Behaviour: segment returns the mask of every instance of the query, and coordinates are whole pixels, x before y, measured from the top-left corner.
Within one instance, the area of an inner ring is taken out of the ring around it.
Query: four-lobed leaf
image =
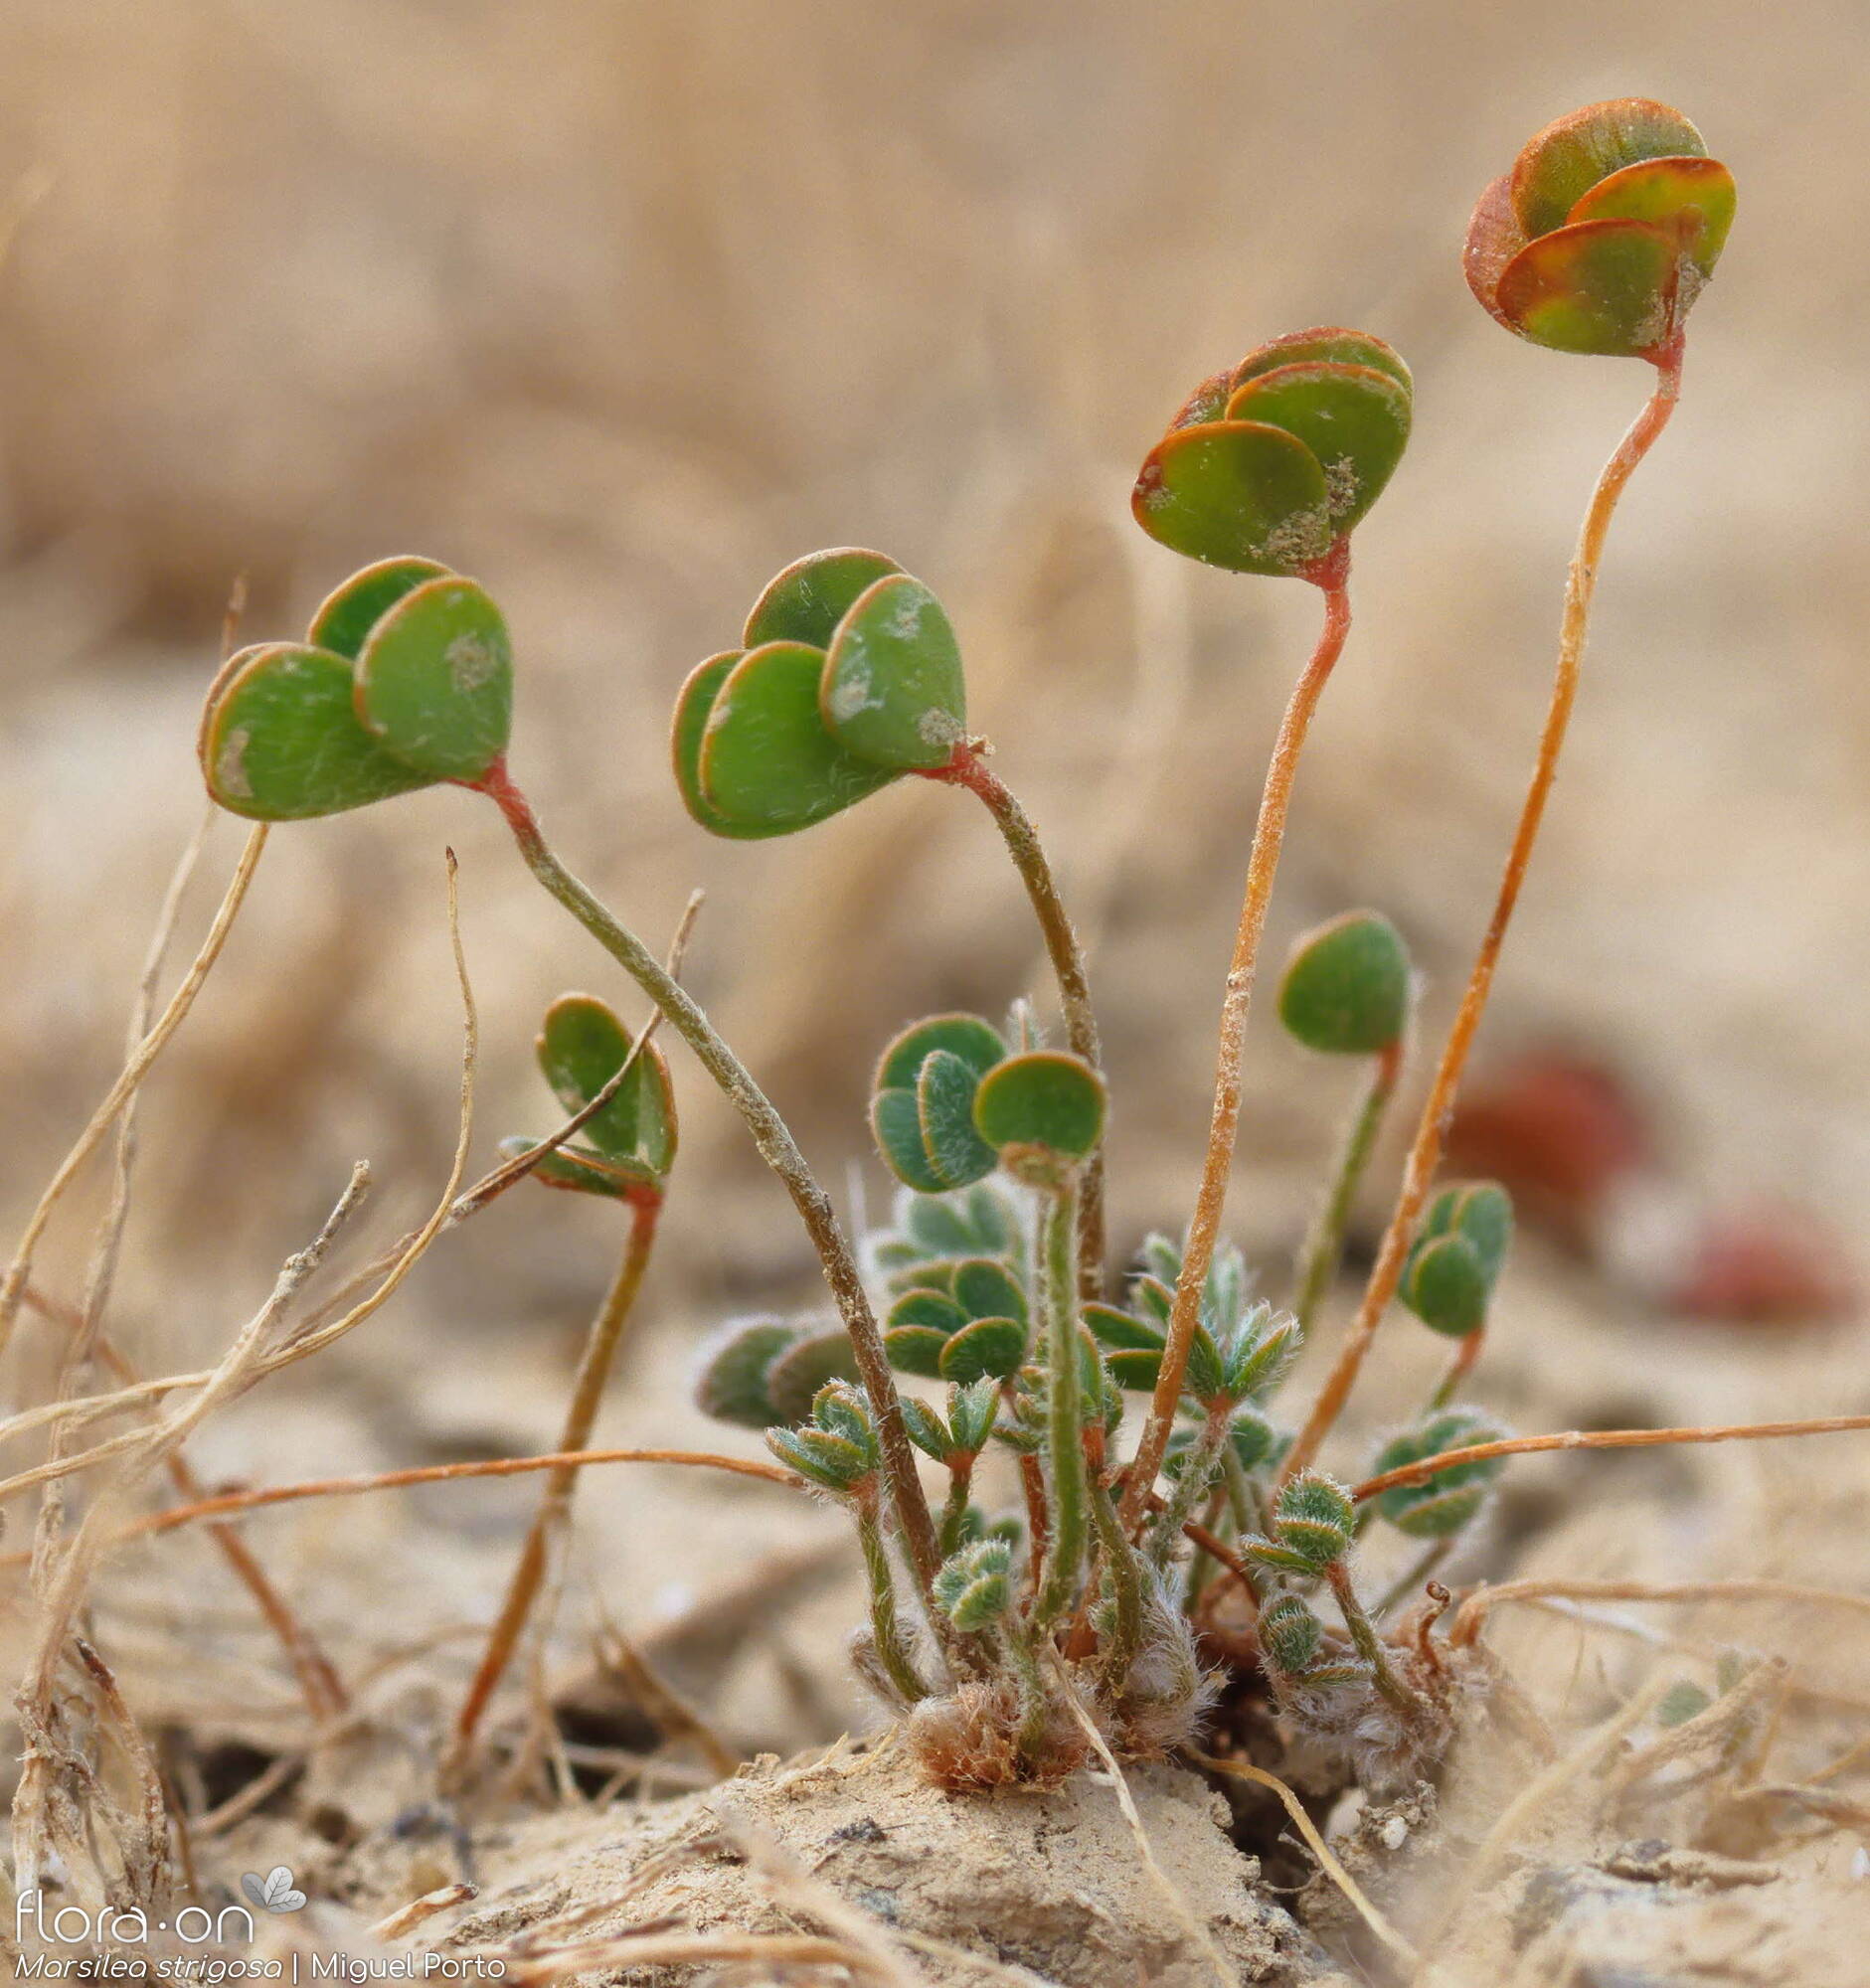
[[[1272,341],[1199,387],[1145,460],[1132,493],[1133,515],[1146,533],[1174,551],[1232,572],[1300,577],[1315,569],[1375,503],[1399,463],[1411,429],[1413,391],[1409,370],[1391,348],[1368,334],[1337,327],[1321,327]]]
[[[1623,98],[1588,105],[1555,121],[1527,143],[1511,169],[1486,188],[1473,214],[1464,252],[1465,274],[1476,297],[1499,322],[1535,343],[1573,353],[1653,358],[1680,330],[1688,311],[1713,271],[1732,224],[1737,195],[1730,170],[1709,155],[1697,129],[1676,110],[1646,98]]]
[[[229,660],[209,688],[198,748],[211,797],[234,813],[271,822],[339,813],[442,780],[477,782],[495,767],[509,741],[513,678],[510,638],[499,609],[479,585],[431,560],[403,555],[362,568],[320,603],[304,641],[250,645]]]
[[[943,1265],[945,1287],[914,1286],[897,1295],[885,1318],[884,1345],[892,1364],[903,1373],[964,1386],[988,1377],[1003,1381],[1018,1372],[1025,1358],[1029,1332],[1029,1305],[1024,1287],[1015,1272],[1000,1258],[969,1257]]]
[[[958,643],[945,611],[930,589],[880,553],[839,547],[797,561],[769,581],[748,618],[741,649],[713,656],[691,673],[678,696],[670,738],[677,787],[693,818],[715,834],[748,839],[793,832],[835,815],[908,772],[940,769],[965,742],[965,684]]]

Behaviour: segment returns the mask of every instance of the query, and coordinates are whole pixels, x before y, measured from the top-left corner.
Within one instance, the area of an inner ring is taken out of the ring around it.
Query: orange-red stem
[[[1679,334],[1651,357],[1658,374],[1653,394],[1606,465],[1594,490],[1568,577],[1554,687],[1534,768],[1490,919],[1422,1113],[1397,1202],[1352,1328],[1283,1465],[1281,1482],[1311,1464],[1355,1384],[1365,1356],[1395,1292],[1440,1159],[1468,1054],[1489,995],[1499,957],[1542,821],[1573,709],[1605,539],[1620,496],[1636,468],[1665,427],[1679,397],[1683,346]]]
[[[1243,1048],[1261,940],[1277,869],[1296,764],[1319,699],[1344,646],[1350,625],[1348,541],[1341,540],[1328,557],[1305,575],[1325,592],[1325,617],[1318,643],[1288,701],[1268,770],[1249,861],[1246,891],[1223,1004],[1215,1089],[1207,1153],[1170,1317],[1165,1348],[1147,1421],[1126,1484],[1120,1517],[1133,1530],[1160,1468],[1173,1425],[1198,1322],[1201,1299],[1220,1231],[1238,1135]]]

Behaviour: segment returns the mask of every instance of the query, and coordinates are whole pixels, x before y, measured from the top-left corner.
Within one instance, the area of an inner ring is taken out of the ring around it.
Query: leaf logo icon
[[[274,1913],[289,1913],[301,1909],[307,1903],[305,1894],[294,1887],[292,1874],[289,1868],[282,1865],[273,1868],[262,1881],[255,1873],[244,1874],[241,1881],[243,1891],[252,1904],[263,1910]]]

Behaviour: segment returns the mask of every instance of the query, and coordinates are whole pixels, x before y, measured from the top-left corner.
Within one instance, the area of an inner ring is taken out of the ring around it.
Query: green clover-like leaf
[[[1480,1510],[1489,1486],[1503,1469],[1503,1459],[1493,1458],[1457,1465],[1436,1473],[1422,1484],[1393,1487],[1376,1498],[1379,1515],[1408,1535],[1421,1538],[1448,1538],[1465,1527]],[[1395,1437],[1379,1451],[1371,1470],[1378,1475],[1454,1450],[1501,1439],[1506,1431],[1496,1420],[1474,1409],[1450,1408],[1433,1414],[1419,1426]]]
[[[778,1353],[766,1371],[767,1397],[773,1416],[781,1420],[795,1420],[803,1415],[827,1384],[833,1381],[851,1382],[857,1379],[856,1361],[847,1336],[840,1326],[808,1333]]]
[[[1250,376],[1229,401],[1228,421],[1261,422],[1286,430],[1306,445],[1323,469],[1331,524],[1339,532],[1348,531],[1370,510],[1400,462],[1411,428],[1412,391],[1388,373],[1369,367],[1310,360]]]
[[[1323,467],[1305,444],[1285,429],[1257,422],[1220,419],[1172,430],[1146,457],[1132,495],[1132,512],[1144,531],[1174,552],[1229,571],[1274,576],[1295,575],[1327,554],[1333,539],[1329,494]]]
[[[360,724],[353,705],[353,664],[336,652],[301,643],[280,642],[252,646],[231,657],[209,690],[198,750],[209,793],[223,808],[252,819],[273,822],[337,814],[433,783],[433,776],[392,755]]]
[[[1410,963],[1402,938],[1390,921],[1373,911],[1350,911],[1311,929],[1295,942],[1278,992],[1280,1022],[1297,1041],[1316,1052],[1338,1055],[1375,1055],[1396,1045],[1407,1026],[1410,1003]]]
[[[845,746],[869,762],[906,769],[942,767],[965,738],[965,684],[959,646],[945,611],[926,584],[898,572],[871,584],[844,614],[831,638],[820,684],[820,711],[827,730]]]
[[[776,1418],[767,1390],[767,1374],[774,1360],[800,1338],[797,1326],[772,1318],[758,1318],[729,1325],[705,1351],[696,1379],[695,1400],[702,1411],[716,1419],[755,1429],[765,1429]]]
[[[1505,1189],[1495,1182],[1451,1183],[1437,1192],[1424,1218],[1419,1235],[1429,1238],[1457,1233],[1473,1249],[1490,1284],[1499,1277],[1513,1235],[1512,1200]]]
[[[513,671],[510,637],[500,609],[475,581],[451,574],[424,580],[400,595],[371,626],[355,662],[357,711],[364,727],[404,763],[437,778],[472,781],[482,778],[507,747],[511,722]]]
[[[822,651],[828,647],[838,624],[859,596],[877,581],[902,570],[883,554],[861,548],[834,548],[812,553],[784,568],[764,588],[748,618],[743,635],[743,648],[750,649],[775,641],[804,642]]]
[[[1483,1326],[1492,1287],[1475,1250],[1458,1235],[1441,1235],[1418,1242],[1408,1258],[1398,1292],[1404,1304],[1435,1330],[1450,1337],[1464,1337]]]
[[[736,823],[790,832],[828,819],[900,776],[900,770],[859,759],[826,731],[819,712],[818,691],[824,660],[822,651],[796,641],[775,641],[748,650],[729,671],[716,694],[705,727],[698,760],[699,790],[710,807]]]
[[[1647,99],[1625,98],[1587,106],[1555,121],[1526,144],[1512,168],[1485,189],[1470,224],[1463,258],[1468,283],[1483,306],[1510,330],[1553,349],[1587,354],[1655,357],[1675,335],[1722,251],[1734,215],[1736,196],[1732,174],[1708,154],[1699,133],[1678,111]]]
[[[877,1071],[871,1116],[873,1129],[885,1161],[906,1185],[928,1196],[981,1180],[996,1164],[993,1149],[982,1142],[972,1123],[972,1106],[978,1076],[1004,1058],[1005,1046],[997,1031],[976,1015],[948,1014],[929,1018],[903,1031],[885,1050]],[[966,1249],[964,1221],[955,1213],[949,1224],[960,1248]]]
[[[621,1067],[631,1048],[629,1035],[613,1012],[596,997],[569,993],[551,1004],[537,1045],[538,1060],[549,1084],[567,1112],[576,1112],[597,1095]],[[616,1093],[581,1127],[581,1138],[612,1160],[632,1161],[658,1178],[668,1175],[678,1144],[677,1118],[668,1067],[655,1043],[644,1045]]]
[[[313,615],[305,640],[356,661],[373,626],[389,608],[422,583],[449,575],[450,570],[436,561],[406,554],[375,562],[352,575],[327,596]]]
[[[1209,564],[1248,574],[1320,576],[1313,571],[1376,501],[1399,461],[1410,432],[1413,387],[1408,367],[1384,341],[1344,327],[1319,327],[1273,340],[1197,389],[1145,461],[1132,496],[1133,513],[1145,531],[1170,548]]]
[[[1063,1052],[1036,1051],[1007,1059],[982,1077],[974,1099],[974,1120],[981,1137],[1004,1156],[1012,1149],[1030,1149],[1071,1163],[1084,1160],[1097,1148],[1105,1125],[1105,1095],[1103,1077],[1081,1059]]]
[[[938,1360],[940,1378],[962,1386],[988,1376],[1002,1381],[1018,1371],[1026,1354],[1026,1328],[1010,1318],[975,1319],[946,1341]]]

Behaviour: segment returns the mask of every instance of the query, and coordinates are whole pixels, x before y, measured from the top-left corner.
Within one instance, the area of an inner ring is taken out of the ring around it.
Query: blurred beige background
[[[1863,661],[1869,392],[1859,358],[1870,16],[1857,4],[1486,6],[1402,0],[1318,10],[1162,4],[682,5],[416,0],[13,0],[0,19],[0,186],[44,180],[0,277],[0,1083],[10,1230],[107,1081],[162,883],[201,811],[192,736],[233,578],[251,576],[248,639],[295,630],[328,584],[369,557],[420,549],[480,577],[508,608],[523,661],[514,764],[569,860],[658,941],[694,885],[709,892],[689,977],[790,1113],[833,1188],[884,1197],[860,1118],[870,1058],[914,1014],[1043,988],[1017,886],[980,812],[913,782],[802,838],[747,847],[711,842],[682,815],[663,763],[666,711],[691,662],[728,642],[767,573],[820,543],[877,543],[938,588],[963,634],[976,718],[1046,833],[1089,930],[1118,1100],[1112,1151],[1118,1240],[1183,1219],[1206,1122],[1214,1017],[1267,745],[1317,613],[1310,589],[1193,571],[1142,541],[1126,518],[1133,467],[1192,382],[1271,334],[1322,320],[1368,325],[1417,369],[1417,441],[1357,547],[1357,627],[1306,758],[1270,945],[1350,903],[1389,910],[1427,970],[1426,1030],[1439,1033],[1483,919],[1544,704],[1564,565],[1591,477],[1648,386],[1643,368],[1546,354],[1501,335],[1461,286],[1456,249],[1471,199],[1537,125],[1581,100],[1638,91],[1680,102],[1740,177],[1741,222],[1692,329],[1685,405],[1617,523],[1573,744],[1485,1035],[1482,1061],[1554,1037],[1616,1060],[1653,1108],[1672,1168],[1714,1196],[1788,1195],[1854,1236],[1869,1215],[1870,684]],[[551,1122],[529,1048],[543,1003],[567,986],[624,995],[609,964],[525,879],[490,808],[444,789],[355,818],[278,830],[223,966],[154,1084],[117,1323],[145,1362],[184,1365],[226,1340],[364,1154],[382,1182],[379,1238],[434,1195],[452,1140],[457,1023],[442,920],[441,848],[456,847],[484,1043],[479,1143]],[[432,1454],[545,1438],[551,1397],[517,1428],[489,1376],[524,1358],[562,1374],[618,1238],[604,1208],[522,1192],[439,1248],[355,1358],[390,1386],[323,1398],[319,1456]],[[729,1113],[677,1055],[687,1145],[647,1304],[666,1366],[724,1310],[813,1294],[803,1243]],[[1283,1044],[1263,1005],[1255,1032],[1236,1226],[1262,1245],[1290,1243],[1349,1081]],[[240,840],[222,821],[182,929],[191,946]],[[69,1219],[45,1259],[71,1289],[87,1232]],[[252,1435],[208,1461],[265,1469]]]

